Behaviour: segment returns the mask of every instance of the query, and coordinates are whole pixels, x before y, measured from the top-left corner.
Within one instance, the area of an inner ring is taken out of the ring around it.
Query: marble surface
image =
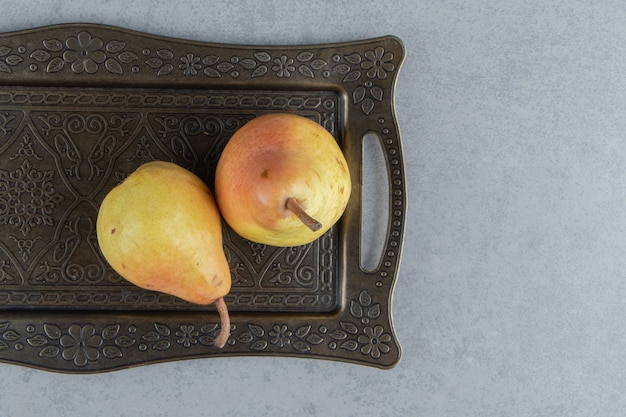
[[[626,260],[626,7],[615,1],[575,1],[399,0],[393,3],[378,1],[240,1],[234,2],[41,0],[17,2],[0,0],[0,30],[7,31],[66,22],[96,22],[185,39],[244,44],[295,44],[345,41],[392,34],[404,40],[408,55],[399,77],[396,101],[408,175],[409,209],[404,256],[394,299],[395,324],[403,350],[403,360],[391,371],[333,362],[287,358],[225,358],[167,363],[95,375],[64,375],[0,363],[0,416],[174,416],[178,415],[331,416],[622,416],[626,410]]]

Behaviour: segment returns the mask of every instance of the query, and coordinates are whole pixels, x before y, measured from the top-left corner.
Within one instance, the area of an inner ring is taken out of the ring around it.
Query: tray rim
[[[189,40],[146,33],[109,25],[85,23],[67,23],[15,31],[0,34],[0,46],[26,36],[40,35],[49,38],[58,33],[67,33],[68,38],[83,33],[134,40],[138,39],[210,51],[216,55],[234,50],[251,54],[272,51],[279,55],[268,54],[271,60],[287,58],[302,65],[291,72],[290,77],[263,78],[265,88],[317,90],[326,89],[338,92],[344,102],[342,132],[348,142],[360,140],[365,133],[375,133],[382,141],[388,170],[390,215],[385,251],[394,255],[382,256],[376,270],[366,271],[345,261],[346,255],[354,251],[355,242],[347,242],[349,231],[360,230],[360,208],[353,210],[355,214],[341,220],[339,233],[341,265],[345,266],[347,279],[340,292],[341,306],[333,313],[278,313],[256,314],[258,325],[244,320],[250,314],[232,312],[233,330],[230,345],[221,351],[211,347],[211,330],[196,329],[207,336],[205,349],[189,351],[174,345],[176,332],[184,322],[198,321],[198,312],[174,312],[172,322],[146,324],[157,339],[144,345],[155,350],[154,356],[136,358],[124,350],[123,341],[134,337],[139,341],[140,331],[133,321],[160,312],[118,312],[81,310],[71,311],[45,311],[45,318],[40,322],[34,320],[41,311],[0,311],[0,362],[16,364],[51,371],[70,373],[94,373],[181,359],[252,355],[289,356],[332,360],[367,365],[385,369],[394,367],[400,360],[401,348],[393,326],[392,300],[401,259],[407,204],[406,190],[400,133],[395,113],[394,90],[406,52],[400,39],[392,35],[362,40],[303,45],[242,45]],[[202,83],[178,74],[174,86],[154,75],[137,83],[131,73],[115,74],[116,66],[106,72],[100,67],[100,73],[85,82],[84,74],[48,73],[52,78],[41,80],[36,77],[40,69],[34,47],[20,46],[18,41],[7,54],[0,51],[0,62],[12,72],[6,73],[0,64],[0,85],[79,87],[128,86],[182,89],[202,87],[230,89],[247,87],[255,84],[251,75],[248,81],[233,72],[215,80],[207,74]],[[98,358],[81,365],[69,360],[62,360],[60,337],[70,335],[77,324],[81,331],[93,332],[99,337]],[[349,162],[356,187],[354,192],[360,192],[360,153]],[[377,71],[363,62],[367,55],[390,65]],[[32,56],[12,66],[7,57],[19,56],[20,47]],[[227,350],[238,344],[237,337],[250,341],[246,351]],[[374,339],[388,347],[390,351],[372,354]],[[289,334],[287,347],[271,343],[273,331],[278,339]],[[39,358],[24,358],[24,352],[39,346]],[[18,80],[13,77],[17,69],[29,62],[31,66],[23,71]],[[318,69],[311,62],[316,56],[326,64]],[[155,346],[163,340],[171,345],[160,352]],[[78,323],[76,311],[86,314],[86,319]],[[349,51],[364,46],[371,48],[358,53]],[[55,318],[56,323],[44,323],[48,317]],[[259,59],[256,69],[266,62]],[[204,324],[215,320],[210,315]],[[129,64],[121,70],[133,69]],[[391,58],[386,54],[391,49]]]

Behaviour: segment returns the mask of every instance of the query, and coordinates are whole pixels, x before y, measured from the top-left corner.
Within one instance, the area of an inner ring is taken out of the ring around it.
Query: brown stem
[[[288,198],[286,201],[286,207],[296,215],[301,222],[314,232],[318,230],[322,227],[321,223],[308,215],[298,201],[294,198]]]
[[[230,335],[230,319],[226,304],[222,296],[214,301],[219,314],[221,321],[221,329],[219,334],[213,343],[220,349],[224,347]]]

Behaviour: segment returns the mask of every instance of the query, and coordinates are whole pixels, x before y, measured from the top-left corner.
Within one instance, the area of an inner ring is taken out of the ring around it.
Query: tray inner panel
[[[290,112],[306,116],[324,126],[341,142],[339,115],[340,97],[332,91],[270,91],[83,88],[0,87],[0,268],[0,310],[70,309],[109,310],[205,310],[214,307],[192,305],[171,296],[142,290],[125,281],[108,266],[98,248],[94,225],[99,205],[107,192],[141,164],[151,160],[169,160],[188,168],[212,186],[215,166],[225,144],[238,128],[253,118],[265,113]],[[251,243],[224,226],[224,247],[231,266],[233,287],[226,301],[231,311],[290,312],[329,312],[336,308],[339,300],[338,238],[336,228],[309,245],[291,248],[279,248]]]

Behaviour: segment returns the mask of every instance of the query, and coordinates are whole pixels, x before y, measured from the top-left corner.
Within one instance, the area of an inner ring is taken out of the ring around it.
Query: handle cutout
[[[361,215],[360,251],[360,268],[367,272],[374,272],[379,268],[388,233],[390,195],[389,174],[385,156],[380,136],[372,131],[363,136],[362,144]]]

